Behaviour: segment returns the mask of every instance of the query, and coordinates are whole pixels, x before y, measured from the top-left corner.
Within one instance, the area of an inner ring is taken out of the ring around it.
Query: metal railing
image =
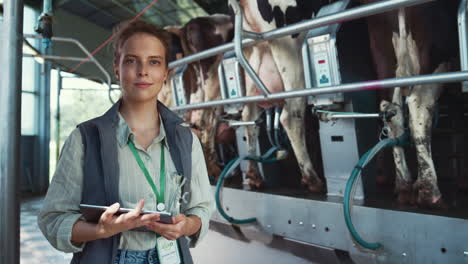
[[[242,48],[251,46],[261,41],[265,41],[275,39],[328,25],[361,18],[402,8],[434,1],[435,0],[390,0],[364,5],[333,14],[308,20],[278,29],[262,33],[242,32],[238,28],[235,34],[235,38],[234,42],[226,44],[194,54],[170,63],[168,68],[173,68],[213,56],[228,51],[235,49],[237,53],[241,53]],[[468,71],[455,72],[415,76],[402,78],[396,78],[338,85],[325,88],[304,89],[271,94],[265,93],[261,95],[211,101],[180,106],[171,108],[173,111],[207,108],[229,104],[240,104],[266,102],[275,100],[335,93],[385,89],[397,87],[436,83],[456,82],[460,82],[468,80]],[[236,17],[236,24],[239,24],[239,11]],[[250,37],[256,39],[240,39],[243,37]],[[236,49],[236,40],[238,43]],[[247,73],[250,74],[247,67]]]
[[[109,98],[112,103],[111,92],[113,89],[111,86],[111,76],[90,52],[84,46],[81,42],[77,40],[72,38],[58,37],[52,37],[51,40],[61,42],[67,42],[75,44],[83,51],[98,68],[102,72],[106,79],[109,93]],[[40,57],[46,59],[66,60],[73,61],[78,60],[83,58],[69,57],[58,56],[44,55],[33,55],[33,57]],[[24,38],[44,39],[41,35],[28,34],[23,34]]]
[[[468,80],[468,71],[462,71],[458,72],[433,74],[399,78],[393,78],[382,80],[361,82],[355,83],[338,85],[325,88],[297,90],[271,94],[267,97],[262,96],[262,95],[212,101],[182,106],[171,108],[171,109],[176,111],[181,110],[188,110],[206,108],[229,104],[268,102],[266,101],[285,99],[297,97],[310,96],[343,92],[351,92],[371,90],[379,90],[397,87],[412,86],[422,84],[440,83],[459,82],[466,80]]]
[[[461,68],[463,71],[468,70],[468,45],[467,41],[468,37],[467,12],[467,8],[468,1],[466,0],[461,0],[458,12],[458,25],[460,54]],[[464,91],[468,92],[468,82],[463,82],[463,91]]]
[[[243,24],[243,19],[242,10],[237,0],[229,0],[229,2],[233,8],[235,13],[235,35],[234,40],[236,57],[243,68],[263,94],[267,98],[270,93],[260,78],[255,72],[245,57],[243,51],[243,47],[242,43],[243,33],[244,33],[242,28]]]
[[[307,30],[345,21],[353,20],[369,16],[419,4],[433,1],[435,0],[393,0],[391,1],[383,1],[346,10],[342,12],[308,20],[278,29],[258,34],[256,33],[247,32],[245,36],[257,38],[255,39],[245,39],[241,42],[243,47],[249,47],[259,42],[275,39],[302,32]],[[172,62],[169,64],[169,68],[173,68],[190,63],[229,51],[234,50],[235,46],[235,42],[232,42],[197,53]]]

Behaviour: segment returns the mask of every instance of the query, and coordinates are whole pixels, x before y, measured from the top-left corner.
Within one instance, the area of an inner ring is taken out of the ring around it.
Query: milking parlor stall
[[[467,79],[466,1],[344,1],[229,1],[234,20],[232,41],[185,57],[169,64],[175,70],[172,79],[173,109],[186,116],[193,116],[194,111],[214,111],[200,114],[204,119],[194,129],[200,130],[202,143],[213,146],[213,155],[206,155],[207,163],[216,173],[210,174],[218,210],[212,218],[212,229],[243,241],[255,240],[319,263],[464,263],[468,261],[467,133],[468,88],[463,81]],[[209,76],[198,81],[208,94],[214,86],[220,91],[210,100],[191,95],[184,82],[189,62],[197,69],[195,75],[205,74]],[[211,56],[215,57],[209,67],[203,68],[199,62]],[[207,86],[211,76],[217,76],[219,85]],[[209,125],[211,132],[203,131]]]
[[[171,49],[173,53],[168,80],[158,98],[182,117],[201,140],[217,210],[211,218],[210,229],[245,243],[256,242],[314,263],[468,263],[468,22],[467,18],[468,0],[239,0],[197,1],[212,7],[208,15],[194,18],[179,26],[165,27],[172,36]],[[102,82],[108,84],[109,100],[115,101],[118,90],[109,78]],[[25,38],[43,38],[35,33]],[[91,62],[99,65],[90,52]],[[54,41],[69,41],[56,36]],[[222,11],[215,8],[224,5]]]

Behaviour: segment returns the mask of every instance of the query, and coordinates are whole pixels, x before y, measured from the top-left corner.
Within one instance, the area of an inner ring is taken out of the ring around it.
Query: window
[[[39,81],[39,70],[40,66],[32,57],[23,57],[22,62],[22,98],[21,121],[21,135],[37,135],[37,124],[38,96],[37,92]],[[32,8],[25,6],[24,10],[23,25],[23,32],[26,34],[34,34],[34,28],[36,24],[37,12]],[[37,41],[28,39],[29,43],[34,46],[37,46]]]

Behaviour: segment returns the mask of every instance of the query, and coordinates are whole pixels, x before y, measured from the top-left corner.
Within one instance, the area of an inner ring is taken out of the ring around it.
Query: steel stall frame
[[[468,244],[462,242],[467,240],[465,231],[468,223],[465,219],[418,213],[392,210],[362,206],[357,201],[353,208],[352,215],[357,230],[368,240],[383,242],[383,248],[376,250],[370,250],[362,248],[354,242],[346,227],[343,215],[341,199],[314,200],[227,188],[223,188],[223,205],[229,208],[229,213],[240,218],[257,217],[257,223],[245,225],[233,225],[225,220],[218,212],[214,213],[211,219],[215,224],[223,226],[222,233],[237,239],[262,241],[266,245],[271,245],[274,239],[278,237],[287,241],[292,241],[306,245],[307,250],[303,249],[299,256],[318,263],[371,263],[375,264],[414,263],[465,263],[468,259]],[[348,259],[344,260],[337,256],[337,251],[347,252]]]
[[[112,86],[111,77],[110,75],[99,62],[84,46],[81,42],[77,40],[72,38],[58,37],[52,37],[51,40],[54,41],[63,42],[67,42],[72,43],[78,46],[88,57],[94,63],[95,63],[99,70],[102,72],[106,79],[108,87],[109,95],[109,99],[112,103],[113,101],[111,97],[111,91],[113,90]],[[33,57],[41,57],[45,59],[53,59],[70,60],[74,60],[77,58],[71,57],[56,56],[46,55],[37,55]],[[24,34],[25,39],[26,38],[43,39],[43,37],[39,35],[29,34]]]
[[[390,1],[384,1],[353,8],[342,12],[308,20],[278,29],[267,32],[261,33],[244,32],[246,37],[253,37],[257,39],[246,39],[242,41],[243,47],[249,47],[261,41],[265,41],[283,37],[304,31],[336,23],[340,23],[344,21],[352,20],[390,11],[405,7],[409,7],[418,4],[430,2],[436,0],[394,0]],[[235,43],[231,42],[223,45],[200,52],[169,63],[169,68],[174,68],[222,53],[228,51],[235,50]]]
[[[19,263],[20,243],[19,244],[20,209],[19,198],[18,194],[19,190],[19,178],[21,122],[22,59],[23,11],[23,0],[4,0],[4,18],[2,26],[3,30],[1,56],[2,64],[7,66],[1,71],[0,90],[0,120],[2,120],[0,127],[0,220],[0,263],[10,263],[15,264]]]
[[[354,213],[357,219],[362,221],[357,224],[358,229],[367,229],[363,235],[374,240],[386,240],[384,250],[372,251],[359,248],[350,237],[343,222],[337,216],[343,215],[340,201],[318,201],[225,188],[224,204],[228,206],[233,214],[242,218],[258,216],[259,225],[236,226],[237,233],[247,234],[251,231],[283,236],[285,240],[297,241],[315,247],[325,247],[330,250],[338,249],[347,251],[355,261],[363,261],[363,263],[426,263],[436,260],[441,262],[460,263],[468,258],[468,248],[463,248],[463,236],[457,231],[466,228],[466,222],[462,219],[356,206]],[[171,108],[175,110],[187,110],[205,108],[229,104],[241,104],[331,93],[386,89],[395,87],[422,84],[468,81],[468,71],[461,71],[363,82],[339,85],[320,89],[306,89],[273,94],[212,101]],[[253,45],[258,42],[300,32],[297,28],[309,29],[345,20],[349,20],[430,1],[386,1],[378,4],[372,4],[338,13],[258,35],[245,31],[242,36],[256,39],[246,39],[242,41],[244,47]],[[168,66],[175,67],[209,57],[236,48],[233,42],[173,62]],[[218,213],[211,220],[230,226]],[[281,208],[282,213],[279,218],[274,208]],[[320,215],[312,213],[318,208],[322,211]],[[448,227],[442,234],[439,226]],[[319,226],[323,233],[316,238]],[[338,114],[338,118],[347,118]],[[375,8],[380,8],[378,13]],[[384,10],[382,4],[386,5]]]
[[[325,88],[309,89],[297,90],[271,94],[267,97],[259,95],[230,99],[218,100],[170,108],[175,111],[206,108],[228,104],[249,103],[264,102],[274,100],[286,99],[296,97],[335,93],[342,92],[350,92],[385,89],[396,87],[411,86],[421,84],[460,82],[468,79],[468,71],[461,71],[457,72],[423,75],[400,78],[393,78],[382,80],[378,80],[339,85]]]

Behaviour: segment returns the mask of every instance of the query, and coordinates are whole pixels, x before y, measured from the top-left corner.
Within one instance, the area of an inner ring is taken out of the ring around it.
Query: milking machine
[[[364,168],[382,147],[398,144],[398,139],[389,139],[382,141],[375,147],[368,151],[367,150],[375,136],[363,137],[361,133],[375,131],[375,119],[381,116],[377,113],[368,113],[373,110],[372,95],[354,95],[338,93],[308,97],[308,104],[312,105],[312,112],[319,117],[319,131],[325,177],[327,182],[327,196],[343,196],[343,212],[348,230],[355,242],[365,249],[377,249],[381,247],[381,243],[370,243],[364,240],[357,232],[351,219],[351,209],[354,200],[364,201],[364,187],[360,176]],[[307,35],[302,48],[306,87],[312,89],[338,85],[344,82],[353,82],[362,77],[372,79],[366,71],[364,63],[359,64],[359,60],[350,54],[364,54],[355,49],[359,46],[350,42],[349,34],[356,34],[353,39],[360,39],[359,34],[346,32],[347,28],[342,28],[340,23],[310,30]],[[324,16],[344,10],[349,4],[350,0],[343,0],[324,7],[318,12],[317,17]],[[337,42],[345,38],[347,46],[341,45]],[[367,188],[372,189],[369,179],[367,179]],[[358,96],[362,96],[369,101],[358,100]]]
[[[373,118],[378,118],[379,114],[367,114],[374,110],[375,105],[373,95],[365,92],[358,95],[341,93],[321,95],[308,98],[308,104],[312,106],[312,112],[319,117],[319,132],[325,178],[327,182],[327,196],[343,196],[349,174],[353,169],[361,156],[368,148],[374,137],[367,136],[374,131],[375,125]],[[348,24],[334,24],[312,30],[308,32],[302,48],[306,87],[311,89],[332,86],[350,82],[358,81],[363,78],[371,79],[370,74],[369,63],[358,57],[366,53],[360,52],[367,44],[360,47],[359,42],[365,41],[362,32],[351,31]],[[342,11],[349,5],[350,0],[342,0],[321,8],[317,15],[319,17]],[[359,179],[355,185],[355,199],[364,200],[364,185]],[[349,35],[355,35],[350,40]],[[368,112],[366,114],[355,112]]]
[[[236,128],[236,136],[237,148],[239,157],[246,157],[253,154],[248,153],[248,148],[246,140],[245,131],[247,126],[262,126],[259,137],[256,141],[256,148],[257,152],[253,155],[259,160],[263,153],[267,153],[269,148],[273,147],[277,150],[284,150],[286,144],[284,138],[284,132],[281,126],[280,121],[281,107],[276,107],[265,110],[258,120],[246,121],[237,121],[229,120],[229,126]],[[240,63],[236,56],[236,53],[233,51],[225,53],[221,62],[218,68],[218,74],[220,81],[221,94],[223,99],[231,99],[245,96],[244,78]],[[273,184],[276,169],[272,168],[266,168],[262,161],[258,165],[260,175],[269,185]],[[224,110],[227,115],[233,116],[240,120],[244,107],[242,104],[224,105]],[[239,163],[243,177],[243,182],[246,182],[247,164],[247,159]],[[265,143],[264,134],[269,141]],[[265,126],[266,131],[262,131]]]

